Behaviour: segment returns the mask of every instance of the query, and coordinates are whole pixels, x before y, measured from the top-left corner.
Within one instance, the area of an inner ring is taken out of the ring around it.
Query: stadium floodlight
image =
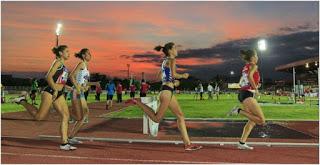
[[[58,35],[58,37],[61,33],[62,24],[60,23],[58,23],[57,26],[56,31],[56,35]]]
[[[306,63],[305,66],[307,68],[309,68],[309,63]]]
[[[265,39],[262,39],[258,41],[258,49],[261,51],[265,51],[267,48],[267,44]]]
[[[56,46],[60,45],[59,44],[59,35],[61,34],[62,24],[60,23],[57,24],[56,33]]]

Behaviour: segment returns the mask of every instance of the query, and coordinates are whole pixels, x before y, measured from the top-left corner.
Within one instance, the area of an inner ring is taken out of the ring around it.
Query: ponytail
[[[75,57],[80,59],[83,60],[84,60],[84,59],[83,55],[90,49],[85,48],[81,49],[78,53],[75,53]]]
[[[154,50],[159,51],[161,51],[161,49],[163,53],[167,56],[169,56],[169,50],[172,49],[172,48],[175,44],[172,42],[168,42],[170,43],[166,43],[163,48],[161,45],[155,47]]]
[[[52,51],[56,56],[56,58],[60,58],[61,56],[59,52],[63,52],[66,48],[69,48],[65,45],[59,45],[61,46],[54,47],[53,46]]]

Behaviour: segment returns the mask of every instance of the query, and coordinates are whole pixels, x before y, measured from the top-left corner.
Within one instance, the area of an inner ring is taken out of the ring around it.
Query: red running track
[[[257,147],[253,150],[239,150],[231,146],[206,146],[201,150],[193,152],[185,152],[182,145],[164,144],[119,143],[99,142],[91,142],[87,141],[83,144],[78,146],[78,150],[74,151],[61,151],[59,150],[56,142],[51,141],[27,139],[6,138],[2,138],[2,163],[56,163],[60,164],[71,163],[79,163],[83,164],[88,163],[169,163],[211,163],[294,163],[318,163],[319,158],[317,154],[311,154],[314,153],[318,153],[319,149],[315,147]]]
[[[1,142],[1,163],[57,163],[61,164],[68,163],[82,164],[89,163],[158,163],[181,163],[185,164],[190,163],[282,163],[311,163],[315,164],[319,162],[319,147],[255,147],[253,151],[239,150],[232,146],[222,146],[206,145],[202,150],[194,152],[185,152],[182,145],[167,144],[123,143],[95,142],[85,141],[83,145],[78,145],[78,150],[74,151],[60,151],[58,147],[59,141],[36,140],[37,136],[42,134],[53,135],[58,135],[59,119],[55,114],[50,114],[48,121],[40,122],[31,121],[30,118],[26,112],[20,112],[2,115],[2,135],[6,136],[21,137],[28,137],[27,139],[17,138],[2,137]],[[89,122],[81,131],[78,136],[95,137],[130,138],[146,138],[146,135],[142,135],[142,121],[130,122],[127,124],[121,123],[124,121],[107,121],[99,116],[105,113],[103,104],[90,105],[91,110]],[[180,137],[176,135],[169,136],[160,133],[157,139],[180,140]],[[225,139],[217,138],[198,138],[192,137],[190,138],[200,140],[202,139],[216,141],[222,141]],[[318,142],[317,138],[306,141],[298,141],[301,142]],[[228,141],[235,141],[238,139],[233,139],[229,138]],[[293,127],[289,124],[288,127]]]

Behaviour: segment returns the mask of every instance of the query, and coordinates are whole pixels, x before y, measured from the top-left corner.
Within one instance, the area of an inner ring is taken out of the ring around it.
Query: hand
[[[259,83],[257,87],[258,88],[262,87],[261,86],[261,83]]]
[[[174,80],[174,86],[177,87],[180,85],[180,81],[178,80]]]
[[[82,86],[81,88],[81,92],[82,91],[84,92],[88,90],[90,86]]]
[[[255,89],[255,96],[260,96],[260,94],[258,90],[259,89]]]
[[[72,91],[73,89],[73,88],[67,85],[65,87],[68,91]]]
[[[183,76],[184,79],[187,79],[189,77],[189,73],[184,73]]]
[[[62,84],[55,84],[55,86],[54,90],[57,91],[61,91],[64,87],[66,85]]]
[[[81,93],[82,89],[82,87],[78,86],[76,86],[76,91],[78,95]]]

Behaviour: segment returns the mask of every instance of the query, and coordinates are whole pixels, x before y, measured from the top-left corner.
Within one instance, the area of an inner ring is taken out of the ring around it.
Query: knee
[[[63,112],[62,115],[62,120],[64,120],[68,121],[70,116],[71,115],[67,112]]]
[[[79,115],[75,115],[74,118],[74,120],[78,121],[82,120],[83,117]]]
[[[265,119],[266,118],[262,117],[258,120],[260,121],[256,124],[261,125],[262,125],[262,126],[266,124]]]
[[[178,113],[176,116],[178,121],[182,121],[186,119],[185,118],[183,114],[184,113]]]
[[[256,123],[252,121],[247,124],[251,127],[253,127],[257,124]]]
[[[160,123],[161,119],[161,118],[156,116],[154,120],[152,120],[156,123]]]

